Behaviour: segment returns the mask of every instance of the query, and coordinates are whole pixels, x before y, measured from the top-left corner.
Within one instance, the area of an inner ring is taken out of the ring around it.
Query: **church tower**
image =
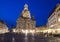
[[[21,31],[22,29],[26,30],[27,29],[34,29],[35,27],[35,21],[31,19],[30,13],[31,14],[28,8],[28,5],[26,4],[25,3],[24,8],[21,13],[18,19],[17,20],[16,29],[17,27],[18,31]]]

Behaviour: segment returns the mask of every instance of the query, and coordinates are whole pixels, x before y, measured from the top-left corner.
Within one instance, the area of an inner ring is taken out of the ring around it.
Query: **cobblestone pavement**
[[[60,38],[56,37],[45,37],[42,35],[36,36],[38,35],[34,36],[30,35],[26,36],[25,35],[20,33],[21,34],[13,33],[7,33],[5,34],[0,34],[0,42],[60,42]]]

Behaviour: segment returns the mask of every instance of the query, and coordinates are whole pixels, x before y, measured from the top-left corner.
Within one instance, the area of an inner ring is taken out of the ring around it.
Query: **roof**
[[[48,17],[49,18],[55,10],[57,7],[58,5],[59,7],[60,3],[58,3],[53,9]]]
[[[48,17],[49,18],[55,10],[56,9],[56,5],[50,13]]]
[[[4,24],[5,22],[2,20],[0,20],[0,22]]]
[[[4,23],[6,22],[0,19],[0,23],[7,25],[8,24]]]

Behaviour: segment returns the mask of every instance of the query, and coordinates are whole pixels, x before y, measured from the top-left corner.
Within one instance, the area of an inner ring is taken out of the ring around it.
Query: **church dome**
[[[30,19],[31,18],[30,13],[30,11],[28,9],[28,5],[26,3],[24,6],[24,10],[22,10],[21,15],[21,17],[28,18]]]

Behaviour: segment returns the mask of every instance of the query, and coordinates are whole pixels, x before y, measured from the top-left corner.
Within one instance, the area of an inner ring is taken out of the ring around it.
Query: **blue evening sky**
[[[24,8],[24,4],[27,3],[29,5],[29,9],[31,13],[31,16],[33,14],[35,18],[36,22],[36,26],[46,25],[47,21],[49,15],[56,5],[58,3],[59,3],[60,0],[0,0],[0,19],[5,21],[9,28],[10,28],[12,24],[15,26],[16,26],[16,19],[17,21],[19,14],[20,16],[20,13],[23,9]]]

